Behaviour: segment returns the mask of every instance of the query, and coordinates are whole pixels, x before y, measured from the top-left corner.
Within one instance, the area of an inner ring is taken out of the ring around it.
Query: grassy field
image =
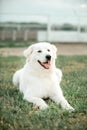
[[[33,43],[35,42],[30,41],[32,42],[21,42],[9,41],[11,42],[7,41],[0,41],[0,48],[5,47],[26,47],[32,44]]]
[[[75,109],[75,112],[70,112],[62,110],[61,108],[50,100],[48,98],[46,101],[49,105],[48,109],[43,111],[39,110],[36,109],[32,104],[33,103],[27,103],[29,102],[23,100],[23,94],[19,92],[18,88],[14,87],[12,83],[12,76],[15,71],[23,66],[25,59],[22,57],[14,57],[8,56],[10,57],[0,57],[0,130],[87,130],[87,56],[59,56],[56,63],[58,67],[62,68],[63,74],[63,79],[61,85],[65,96],[70,103]]]

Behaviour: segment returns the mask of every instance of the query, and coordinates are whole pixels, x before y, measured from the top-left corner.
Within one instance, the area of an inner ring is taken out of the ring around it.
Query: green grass
[[[30,42],[22,42],[18,41],[20,42],[10,41],[11,42],[7,41],[0,41],[0,45],[1,49],[3,47],[27,47],[33,43],[32,41]]]
[[[27,103],[29,102],[23,100],[23,94],[19,92],[18,88],[13,86],[12,81],[12,76],[15,71],[23,66],[25,59],[22,57],[0,57],[0,130],[87,130],[87,56],[59,56],[56,63],[58,67],[62,68],[63,74],[63,79],[61,85],[65,96],[70,103],[75,109],[75,112],[70,112],[62,110],[61,108],[50,100],[48,98],[46,101],[49,105],[48,109],[43,111],[39,110],[36,109],[32,104],[33,103]]]

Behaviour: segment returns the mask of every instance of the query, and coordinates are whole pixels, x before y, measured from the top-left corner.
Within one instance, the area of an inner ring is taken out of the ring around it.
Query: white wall
[[[47,38],[47,34],[48,35],[46,31],[38,31],[37,38],[38,41],[48,41],[48,40],[52,42],[52,41],[55,42],[87,42],[87,32],[83,32],[69,31],[50,31],[49,35],[49,39]]]

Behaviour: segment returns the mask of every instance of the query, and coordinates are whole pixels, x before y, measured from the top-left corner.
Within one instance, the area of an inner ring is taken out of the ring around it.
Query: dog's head
[[[27,49],[24,51],[24,56],[25,56],[27,60],[26,61],[31,63],[31,64],[39,67],[45,69],[49,69],[53,67],[51,66],[55,65],[55,63],[57,48],[53,45],[52,44],[45,42],[41,42],[43,43],[37,43],[32,45]]]

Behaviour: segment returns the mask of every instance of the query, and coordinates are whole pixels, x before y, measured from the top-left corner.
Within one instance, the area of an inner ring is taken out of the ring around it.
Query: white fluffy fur
[[[24,51],[24,55],[26,58],[26,63],[23,68],[19,70],[15,73],[13,77],[13,81],[14,85],[19,86],[20,91],[23,92],[24,96],[24,99],[36,105],[41,109],[46,109],[48,106],[44,100],[42,99],[48,97],[54,101],[55,102],[61,105],[62,108],[68,110],[74,110],[72,106],[70,106],[70,105],[67,101],[63,95],[60,85],[61,80],[62,76],[62,73],[60,69],[56,68],[55,63],[56,56],[56,52],[57,50],[55,46],[49,43],[43,42],[45,43],[37,43],[32,45],[27,49]],[[41,66],[37,61],[40,60],[41,62],[45,62],[46,60],[46,55],[50,55],[51,57],[51,59],[50,64],[51,64],[49,69],[46,69]],[[42,52],[37,52],[40,51]],[[49,50],[51,51],[48,51]]]

